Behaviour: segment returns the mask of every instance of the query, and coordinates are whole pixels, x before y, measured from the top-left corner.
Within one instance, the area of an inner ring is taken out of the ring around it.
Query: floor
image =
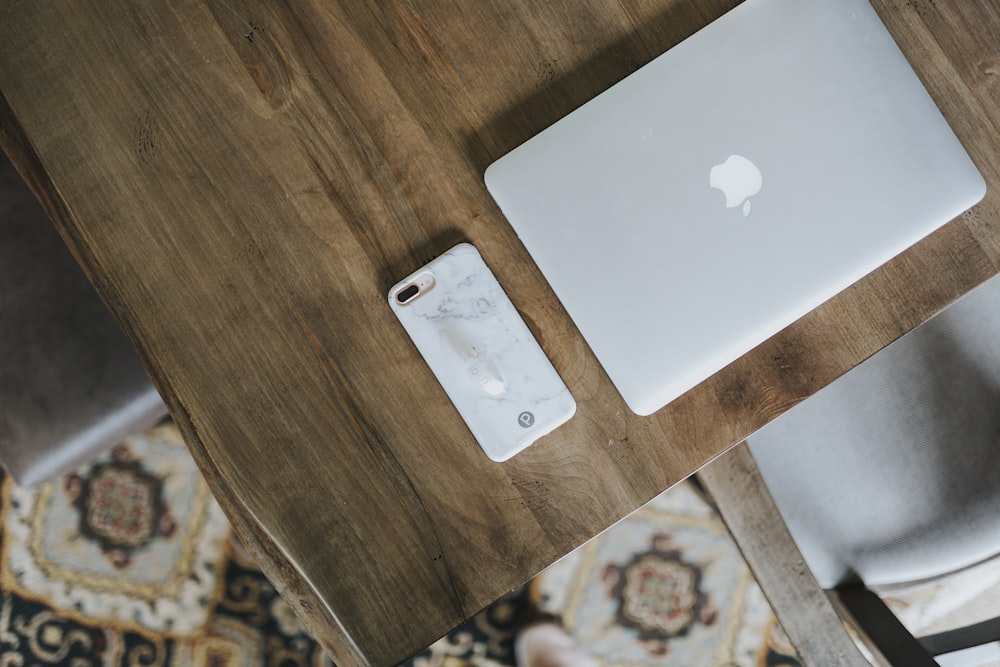
[[[2,479],[0,573],[0,665],[171,665],[227,667],[239,665],[326,666],[330,663],[243,549],[198,472],[175,428],[170,423],[126,440],[77,471],[48,484],[24,489],[8,478]],[[531,609],[555,615],[602,666],[685,665],[732,667],[798,664],[772,613],[720,521],[691,485],[684,483],[552,567],[517,594],[499,602],[404,664],[413,667],[498,667],[513,664],[512,635]]]

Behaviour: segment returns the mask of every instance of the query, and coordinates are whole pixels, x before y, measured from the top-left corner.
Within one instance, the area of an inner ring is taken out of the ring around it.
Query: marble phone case
[[[498,462],[508,459],[570,419],[577,409],[574,399],[475,247],[467,243],[461,243],[393,287],[388,294],[389,304],[488,457]]]

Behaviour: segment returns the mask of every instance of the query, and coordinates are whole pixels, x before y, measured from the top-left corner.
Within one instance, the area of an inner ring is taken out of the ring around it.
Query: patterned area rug
[[[8,478],[3,479],[2,512],[3,533],[0,580],[3,596],[0,612],[0,665],[135,666],[198,666],[317,665],[330,664],[231,534],[231,528],[194,465],[175,428],[166,425],[125,441],[87,466],[53,483],[31,488],[20,488]]]
[[[67,477],[39,487],[21,488],[5,477],[2,482],[2,548],[0,552],[0,666],[66,665],[70,667],[126,666],[289,667],[332,665],[243,550],[171,424],[129,439]],[[680,485],[557,564],[520,591],[500,601],[406,663],[407,667],[513,667],[513,637],[529,606],[561,617],[567,630],[605,667],[650,665],[756,667],[799,664],[720,520],[690,485]]]

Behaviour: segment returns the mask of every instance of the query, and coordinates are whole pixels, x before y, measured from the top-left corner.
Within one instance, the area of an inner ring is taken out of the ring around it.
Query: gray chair
[[[0,462],[20,484],[37,484],[72,469],[131,434],[153,426],[168,413],[140,363],[134,349],[98,297],[39,204],[6,157],[0,151]]]
[[[756,433],[747,441],[758,469],[806,563],[824,589],[833,590],[891,665],[934,665],[930,657],[1000,637],[1000,619],[985,619],[973,626],[912,641],[869,588],[936,578],[1000,555],[1000,278],[993,279]]]

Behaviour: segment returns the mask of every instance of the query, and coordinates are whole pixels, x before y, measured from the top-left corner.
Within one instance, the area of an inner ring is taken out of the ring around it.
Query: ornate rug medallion
[[[79,528],[82,535],[98,543],[113,566],[120,569],[129,566],[134,551],[148,544],[156,537],[172,538],[178,527],[163,495],[163,482],[145,470],[128,445],[123,443],[112,449],[111,461],[94,465],[85,476],[75,472],[66,477],[65,490],[69,501],[79,512]]]
[[[62,484],[55,483],[22,489],[7,478],[4,484],[4,536],[0,582],[5,590],[31,596],[43,596],[68,613],[92,621],[98,619],[143,631],[181,635],[197,632],[206,621],[206,602],[218,597],[218,570],[225,559],[230,527],[186,451],[172,428],[155,430],[122,443],[90,465],[64,478]]]
[[[771,610],[721,521],[688,483],[671,489],[545,571],[532,582],[532,594],[542,611],[561,617],[568,632],[603,666],[638,667],[667,664],[696,665],[707,667],[758,667],[762,665],[799,665],[789,653]]]
[[[673,545],[669,534],[654,535],[651,551],[638,554],[628,565],[621,567],[611,564],[605,570],[604,579],[609,588],[609,594],[619,601],[618,620],[623,626],[636,629],[641,640],[665,640],[685,633],[698,621],[710,626],[714,622],[717,614],[700,588],[701,573],[698,567],[682,560],[680,548]]]

